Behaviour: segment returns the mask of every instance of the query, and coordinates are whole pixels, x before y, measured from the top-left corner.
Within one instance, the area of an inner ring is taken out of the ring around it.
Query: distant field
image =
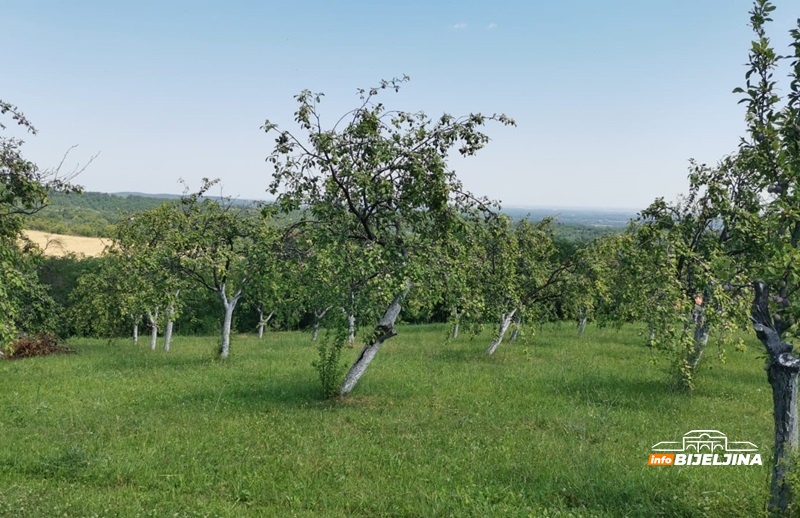
[[[124,340],[73,340],[77,355],[0,362],[0,435],[6,439],[0,454],[0,516],[295,516],[304,517],[373,516],[700,517],[762,516],[768,491],[772,436],[772,404],[759,344],[749,336],[747,352],[728,351],[725,364],[708,354],[693,397],[670,391],[663,368],[655,366],[638,328],[600,329],[592,326],[579,338],[573,326],[549,326],[525,340],[502,345],[492,358],[483,354],[491,333],[445,342],[445,326],[402,326],[398,337],[387,343],[349,399],[323,402],[311,363],[317,352],[307,333],[270,333],[262,342],[253,337],[233,337],[231,360],[223,364],[210,360],[218,338],[177,337],[169,354]],[[733,440],[754,442],[764,459],[763,466],[647,467],[654,443],[679,440],[689,430],[720,430]],[[358,348],[344,351],[346,364],[358,353]]]
[[[44,250],[45,255],[50,256],[63,256],[69,253],[73,253],[90,257],[95,257],[101,255],[106,245],[110,244],[110,240],[99,238],[74,236],[31,230],[25,230],[24,233],[28,239],[35,243]]]

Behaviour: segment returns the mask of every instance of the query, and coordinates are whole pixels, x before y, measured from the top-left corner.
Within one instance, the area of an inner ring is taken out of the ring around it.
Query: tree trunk
[[[461,313],[459,312],[457,307],[454,307],[451,314],[453,318],[452,335],[451,334],[452,339],[457,339],[459,334],[460,322]]]
[[[174,302],[170,302],[165,314],[166,321],[166,325],[164,337],[164,351],[169,353],[173,333],[174,321],[174,317],[175,307]],[[180,290],[177,290],[175,296],[178,297],[180,293]]]
[[[158,314],[158,308],[156,308],[154,312],[148,310],[147,314],[149,323],[151,328],[150,347],[153,352],[156,348],[157,342],[158,326],[157,322]]]
[[[514,328],[511,335],[510,340],[512,342],[516,342],[517,339],[520,333],[521,327],[521,319],[517,318],[514,323]]]
[[[242,294],[242,288],[238,289],[234,296],[228,299],[224,283],[219,290],[218,293],[223,303],[224,309],[224,316],[222,330],[221,342],[218,351],[219,358],[223,360],[227,359],[229,355],[230,343],[230,337],[232,322],[232,318],[233,312]]]
[[[347,318],[348,320],[348,344],[352,345],[355,341],[355,317],[353,314],[349,314]]]
[[[517,310],[513,309],[509,314],[504,314],[501,318],[501,322],[497,337],[495,339],[490,345],[486,352],[487,355],[492,355],[495,351],[502,341],[505,334],[512,321],[513,317]]]
[[[773,321],[768,308],[769,295],[767,285],[761,281],[754,282],[755,299],[752,311],[753,326],[757,336],[764,345],[769,356],[769,363],[767,367],[768,378],[773,394],[773,409],[775,440],[773,467],[770,489],[769,509],[772,514],[785,515],[793,501],[791,483],[787,479],[794,469],[794,460],[798,444],[798,417],[797,408],[798,386],[798,372],[800,372],[800,360],[791,353],[792,345],[781,340],[781,336],[788,326],[776,316]]]
[[[579,313],[578,328],[578,335],[581,336],[584,334],[588,318],[585,310],[582,309]]]
[[[704,314],[705,306],[696,306],[693,312],[692,317],[695,325],[694,332],[693,348],[688,357],[687,362],[693,371],[696,369],[706,348],[709,336],[709,329]]]
[[[394,324],[401,310],[401,303],[410,290],[410,286],[407,286],[401,295],[396,296],[375,328],[372,336],[348,372],[340,389],[340,395],[343,396],[349,394],[362,376],[384,342],[397,334]]]
[[[259,315],[258,330],[258,336],[259,340],[263,339],[264,330],[266,325],[275,313],[271,312],[265,319],[263,315],[263,311],[262,307],[257,309]]]
[[[133,343],[138,346],[139,336],[139,323],[140,317],[132,314],[130,316],[132,323],[132,327]]]
[[[172,338],[174,323],[170,315],[165,325],[164,342],[164,351],[169,353]]]
[[[320,310],[315,310],[314,313],[315,318],[312,335],[312,341],[316,341],[318,337],[319,328],[321,319],[326,315],[330,307]]]

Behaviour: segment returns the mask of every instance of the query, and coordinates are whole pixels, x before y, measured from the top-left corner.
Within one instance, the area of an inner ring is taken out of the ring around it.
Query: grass
[[[767,498],[772,431],[771,394],[756,341],[744,352],[728,351],[726,364],[710,359],[698,375],[698,390],[691,396],[669,391],[666,370],[655,364],[634,327],[617,331],[590,327],[582,338],[570,326],[550,326],[523,342],[501,345],[493,357],[483,355],[489,335],[446,343],[444,326],[403,327],[398,337],[388,342],[349,399],[323,402],[311,363],[317,351],[306,333],[273,333],[261,340],[244,336],[233,339],[231,359],[223,364],[211,360],[216,339],[177,337],[169,355],[120,342],[74,340],[81,354],[0,362],[0,516],[733,516],[760,516]],[[646,467],[652,444],[675,440],[692,429],[719,429],[731,439],[758,444],[764,467]],[[348,350],[345,363],[358,353]]]

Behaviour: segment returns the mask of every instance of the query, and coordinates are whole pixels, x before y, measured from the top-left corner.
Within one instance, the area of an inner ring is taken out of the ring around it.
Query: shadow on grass
[[[257,412],[266,410],[277,406],[293,410],[309,410],[322,408],[333,404],[323,398],[319,383],[315,380],[301,379],[287,379],[273,380],[260,384],[252,378],[248,380],[223,382],[212,387],[203,387],[179,395],[168,404],[178,403],[207,411],[218,411]]]
[[[672,390],[665,379],[649,379],[611,378],[588,374],[576,379],[568,379],[552,384],[550,391],[556,394],[569,397],[580,403],[598,405],[609,408],[620,407],[628,409],[639,410],[648,402],[661,402],[671,396],[682,397],[682,395]]]
[[[457,348],[440,348],[431,353],[430,359],[447,363],[458,363],[471,362],[487,358],[485,352],[485,348],[476,342],[473,348],[469,348],[465,346],[461,346]]]
[[[534,502],[550,502],[549,510],[589,515],[667,517],[752,516],[759,515],[758,497],[753,495],[719,495],[709,498],[713,491],[700,500],[694,487],[692,491],[686,491],[686,477],[668,477],[668,473],[655,471],[642,473],[639,469],[619,465],[612,473],[614,466],[604,466],[602,472],[590,466],[577,472],[574,466],[566,468],[560,473],[531,472],[529,467],[496,471],[493,483],[510,491],[525,495]]]

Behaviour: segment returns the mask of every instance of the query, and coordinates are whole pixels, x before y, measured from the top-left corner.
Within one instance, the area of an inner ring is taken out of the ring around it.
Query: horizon
[[[587,206],[580,207],[574,206],[523,205],[510,205],[501,205],[501,209],[528,210],[556,210],[579,211],[613,212],[624,213],[637,213],[645,208],[615,207]],[[125,196],[129,195],[153,198],[157,199],[163,197],[166,199],[179,197],[183,194],[163,193],[165,192],[150,193],[139,191],[128,191],[106,192],[86,190],[86,193],[115,195],[120,196]],[[244,202],[274,202],[275,198],[255,198],[231,197],[232,200]],[[212,195],[211,198],[226,198],[226,196],[220,196]]]
[[[505,113],[517,121],[517,128],[486,127],[491,142],[473,158],[452,157],[449,164],[469,191],[509,205],[579,208],[647,207],[657,196],[671,201],[687,191],[688,159],[712,165],[736,150],[745,131],[744,110],[731,90],[743,84],[752,33],[747,25],[751,3],[740,0],[675,1],[661,4],[572,0],[551,4],[431,4],[415,0],[400,4],[374,4],[359,0],[340,6],[317,0],[302,5],[264,4],[240,0],[222,4],[177,0],[168,4],[146,0],[133,4],[107,4],[91,0],[26,2],[13,0],[6,7],[0,43],[9,49],[2,99],[19,107],[40,131],[37,136],[25,135],[24,155],[44,169],[56,167],[66,150],[77,144],[64,163],[67,170],[100,154],[79,179],[89,191],[106,192],[134,191],[141,186],[158,193],[177,190],[180,177],[196,188],[203,177],[220,177],[224,196],[265,197],[272,171],[266,162],[274,141],[260,129],[267,117],[286,129],[295,129],[293,96],[303,89],[326,93],[321,109],[325,128],[358,103],[355,89],[407,74],[413,79],[396,94],[388,93],[378,99],[390,109],[461,115],[471,112]],[[777,52],[783,55],[797,11],[780,4],[767,31]],[[785,73],[776,71],[779,89]]]

